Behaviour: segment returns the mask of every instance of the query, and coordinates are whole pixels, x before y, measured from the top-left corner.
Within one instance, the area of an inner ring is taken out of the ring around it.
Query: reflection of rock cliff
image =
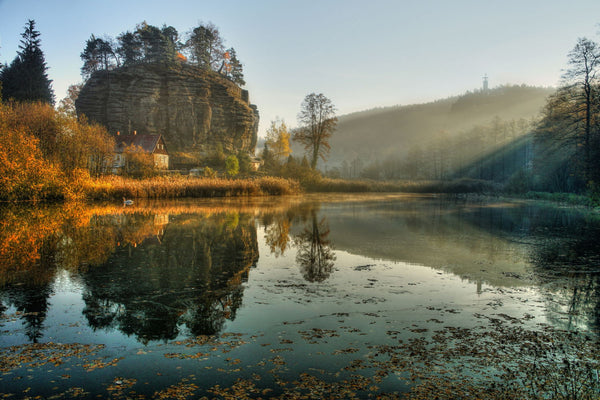
[[[170,151],[191,150],[208,151],[220,142],[226,151],[239,150],[253,152],[256,142],[258,123],[258,113],[256,106],[249,104],[248,93],[217,73],[186,65],[141,64],[109,71],[98,72],[91,77],[82,89],[76,104],[78,114],[84,114],[89,118],[106,126],[111,133],[135,130],[145,134],[162,134]]]
[[[174,339],[180,333],[190,334],[194,336],[219,333],[226,320],[233,320],[242,300],[243,292],[242,282],[246,279],[250,268],[258,259],[258,247],[255,226],[251,215],[232,212],[207,216],[197,215],[178,215],[165,227],[164,234],[160,238],[149,236],[139,244],[118,247],[105,264],[91,268],[82,276],[86,287],[83,296],[86,305],[84,313],[93,328],[116,328],[129,335],[134,335],[141,341]]]

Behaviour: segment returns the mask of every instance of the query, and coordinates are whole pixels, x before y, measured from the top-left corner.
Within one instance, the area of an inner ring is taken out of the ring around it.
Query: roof
[[[121,151],[125,148],[129,146],[134,145],[141,148],[145,151],[149,153],[154,152],[155,148],[161,137],[161,135],[143,134],[134,134],[132,135],[120,135],[115,137],[116,147],[117,151]]]

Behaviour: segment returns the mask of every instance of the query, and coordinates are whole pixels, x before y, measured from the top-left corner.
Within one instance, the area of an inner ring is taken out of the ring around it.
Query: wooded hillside
[[[498,146],[505,140],[513,140],[527,133],[533,120],[537,118],[549,95],[553,93],[553,88],[522,86],[502,86],[494,89],[469,92],[463,95],[440,100],[431,103],[375,109],[346,115],[339,117],[338,128],[331,140],[332,151],[323,169],[331,170],[337,168],[343,177],[355,177],[365,173],[369,166],[393,160],[396,164],[415,156],[428,158],[441,146],[449,147],[448,140],[464,146],[477,135],[478,140],[492,146],[485,151],[493,151],[493,146]],[[472,157],[467,148],[462,149],[467,152],[460,157]],[[426,173],[430,178],[441,174],[437,173]],[[495,125],[497,129],[488,129]]]

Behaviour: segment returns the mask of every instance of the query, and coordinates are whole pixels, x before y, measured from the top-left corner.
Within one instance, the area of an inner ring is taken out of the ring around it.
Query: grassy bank
[[[296,194],[301,192],[300,186],[297,181],[273,177],[265,177],[253,179],[235,179],[207,178],[180,176],[174,177],[156,177],[148,179],[135,179],[112,176],[108,176],[88,181],[85,191],[85,197],[90,200],[100,200],[130,198],[171,198],[200,197],[204,198],[215,197],[251,196],[272,195],[283,195]]]
[[[394,192],[417,193],[493,193],[497,192],[501,189],[492,182],[480,180],[468,179],[461,179],[449,181],[383,181],[361,180],[348,180],[340,179],[322,178],[302,183],[307,192]]]
[[[572,193],[560,193],[538,192],[530,191],[518,196],[526,199],[537,200],[549,201],[567,204],[570,205],[582,206],[591,207],[598,206],[594,200],[589,196],[580,195]]]

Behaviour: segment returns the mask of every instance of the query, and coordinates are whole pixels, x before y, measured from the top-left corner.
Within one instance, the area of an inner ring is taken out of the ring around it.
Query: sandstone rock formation
[[[162,134],[170,152],[191,152],[204,156],[220,143],[225,152],[247,151],[253,153],[256,143],[259,116],[256,106],[249,103],[248,93],[218,73],[200,69],[190,65],[139,64],[110,71],[98,71],[84,85],[76,102],[77,113],[104,125],[112,134],[136,131],[142,134]]]

